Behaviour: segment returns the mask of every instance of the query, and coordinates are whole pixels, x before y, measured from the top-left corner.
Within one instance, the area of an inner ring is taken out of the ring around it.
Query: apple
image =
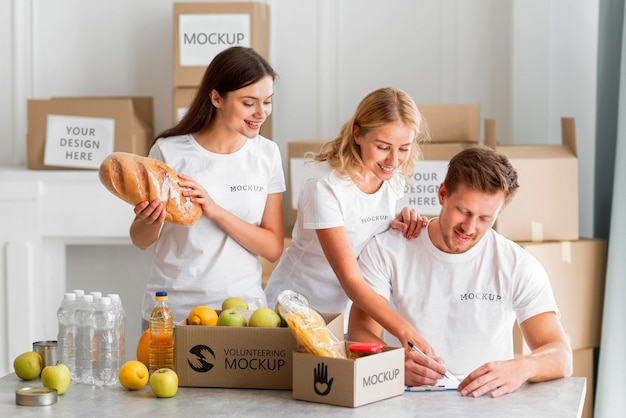
[[[71,380],[71,373],[67,365],[60,363],[58,364],[44,367],[41,373],[41,379],[44,387],[56,389],[58,394],[61,395],[65,393],[69,387]]]
[[[254,327],[281,327],[281,318],[277,312],[270,308],[266,307],[262,307],[255,310],[250,317],[249,322],[249,326]]]
[[[237,309],[232,308],[224,310],[219,314],[217,322],[217,326],[232,326],[243,327],[247,326],[247,322],[245,316]]]
[[[173,397],[176,395],[178,387],[178,376],[174,370],[167,368],[156,369],[151,375],[149,382],[151,388],[156,397],[163,398],[168,398]]]
[[[222,310],[233,309],[247,310],[249,309],[248,304],[244,299],[237,297],[229,297],[222,302]]]
[[[39,353],[33,351],[27,352],[21,354],[15,358],[13,363],[16,375],[23,380],[31,380],[39,377],[43,366],[43,359]]]

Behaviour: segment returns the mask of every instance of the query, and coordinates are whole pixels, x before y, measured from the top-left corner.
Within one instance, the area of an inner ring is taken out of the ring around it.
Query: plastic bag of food
[[[344,343],[338,340],[328,328],[325,320],[322,315],[309,305],[306,298],[299,297],[298,293],[287,290],[278,295],[278,310],[280,315],[284,319],[297,341],[300,351],[315,355],[338,358],[347,358]]]

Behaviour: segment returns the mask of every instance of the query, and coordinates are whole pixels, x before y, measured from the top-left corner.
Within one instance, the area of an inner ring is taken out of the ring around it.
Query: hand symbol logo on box
[[[328,367],[323,363],[318,363],[317,367],[314,371],[314,390],[317,395],[321,396],[325,396],[330,393],[332,384],[335,378],[328,379]]]

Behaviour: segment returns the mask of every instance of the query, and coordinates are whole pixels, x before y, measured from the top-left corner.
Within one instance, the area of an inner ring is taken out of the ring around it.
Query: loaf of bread
[[[200,205],[192,202],[182,194],[182,190],[178,183],[178,174],[162,161],[124,152],[113,152],[101,164],[99,170],[99,178],[103,185],[112,193],[123,200],[134,206],[143,201],[151,201],[158,199],[163,202],[166,212],[166,221],[176,224],[187,226],[197,221],[202,215],[202,209]]]

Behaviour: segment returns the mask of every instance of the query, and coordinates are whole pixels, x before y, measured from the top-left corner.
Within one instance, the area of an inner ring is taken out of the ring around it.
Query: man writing
[[[362,251],[359,261],[364,277],[381,297],[391,301],[400,315],[412,323],[430,345],[421,348],[427,355],[408,349],[405,358],[405,385],[410,386],[435,385],[448,369],[457,375],[467,375],[457,387],[462,395],[476,397],[486,394],[497,397],[514,391],[527,381],[536,382],[570,376],[572,368],[572,353],[559,320],[559,315],[547,275],[540,263],[518,245],[495,232],[492,228],[500,212],[511,199],[518,187],[517,174],[506,157],[486,147],[472,147],[461,152],[451,159],[446,177],[437,194],[441,208],[439,217],[431,220],[426,229],[415,240],[405,241],[398,231],[391,230],[374,237]],[[382,329],[379,324],[354,305],[350,314],[348,338],[355,341],[381,341]],[[515,320],[519,323],[522,334],[531,351],[529,355],[513,358],[512,328]]]

